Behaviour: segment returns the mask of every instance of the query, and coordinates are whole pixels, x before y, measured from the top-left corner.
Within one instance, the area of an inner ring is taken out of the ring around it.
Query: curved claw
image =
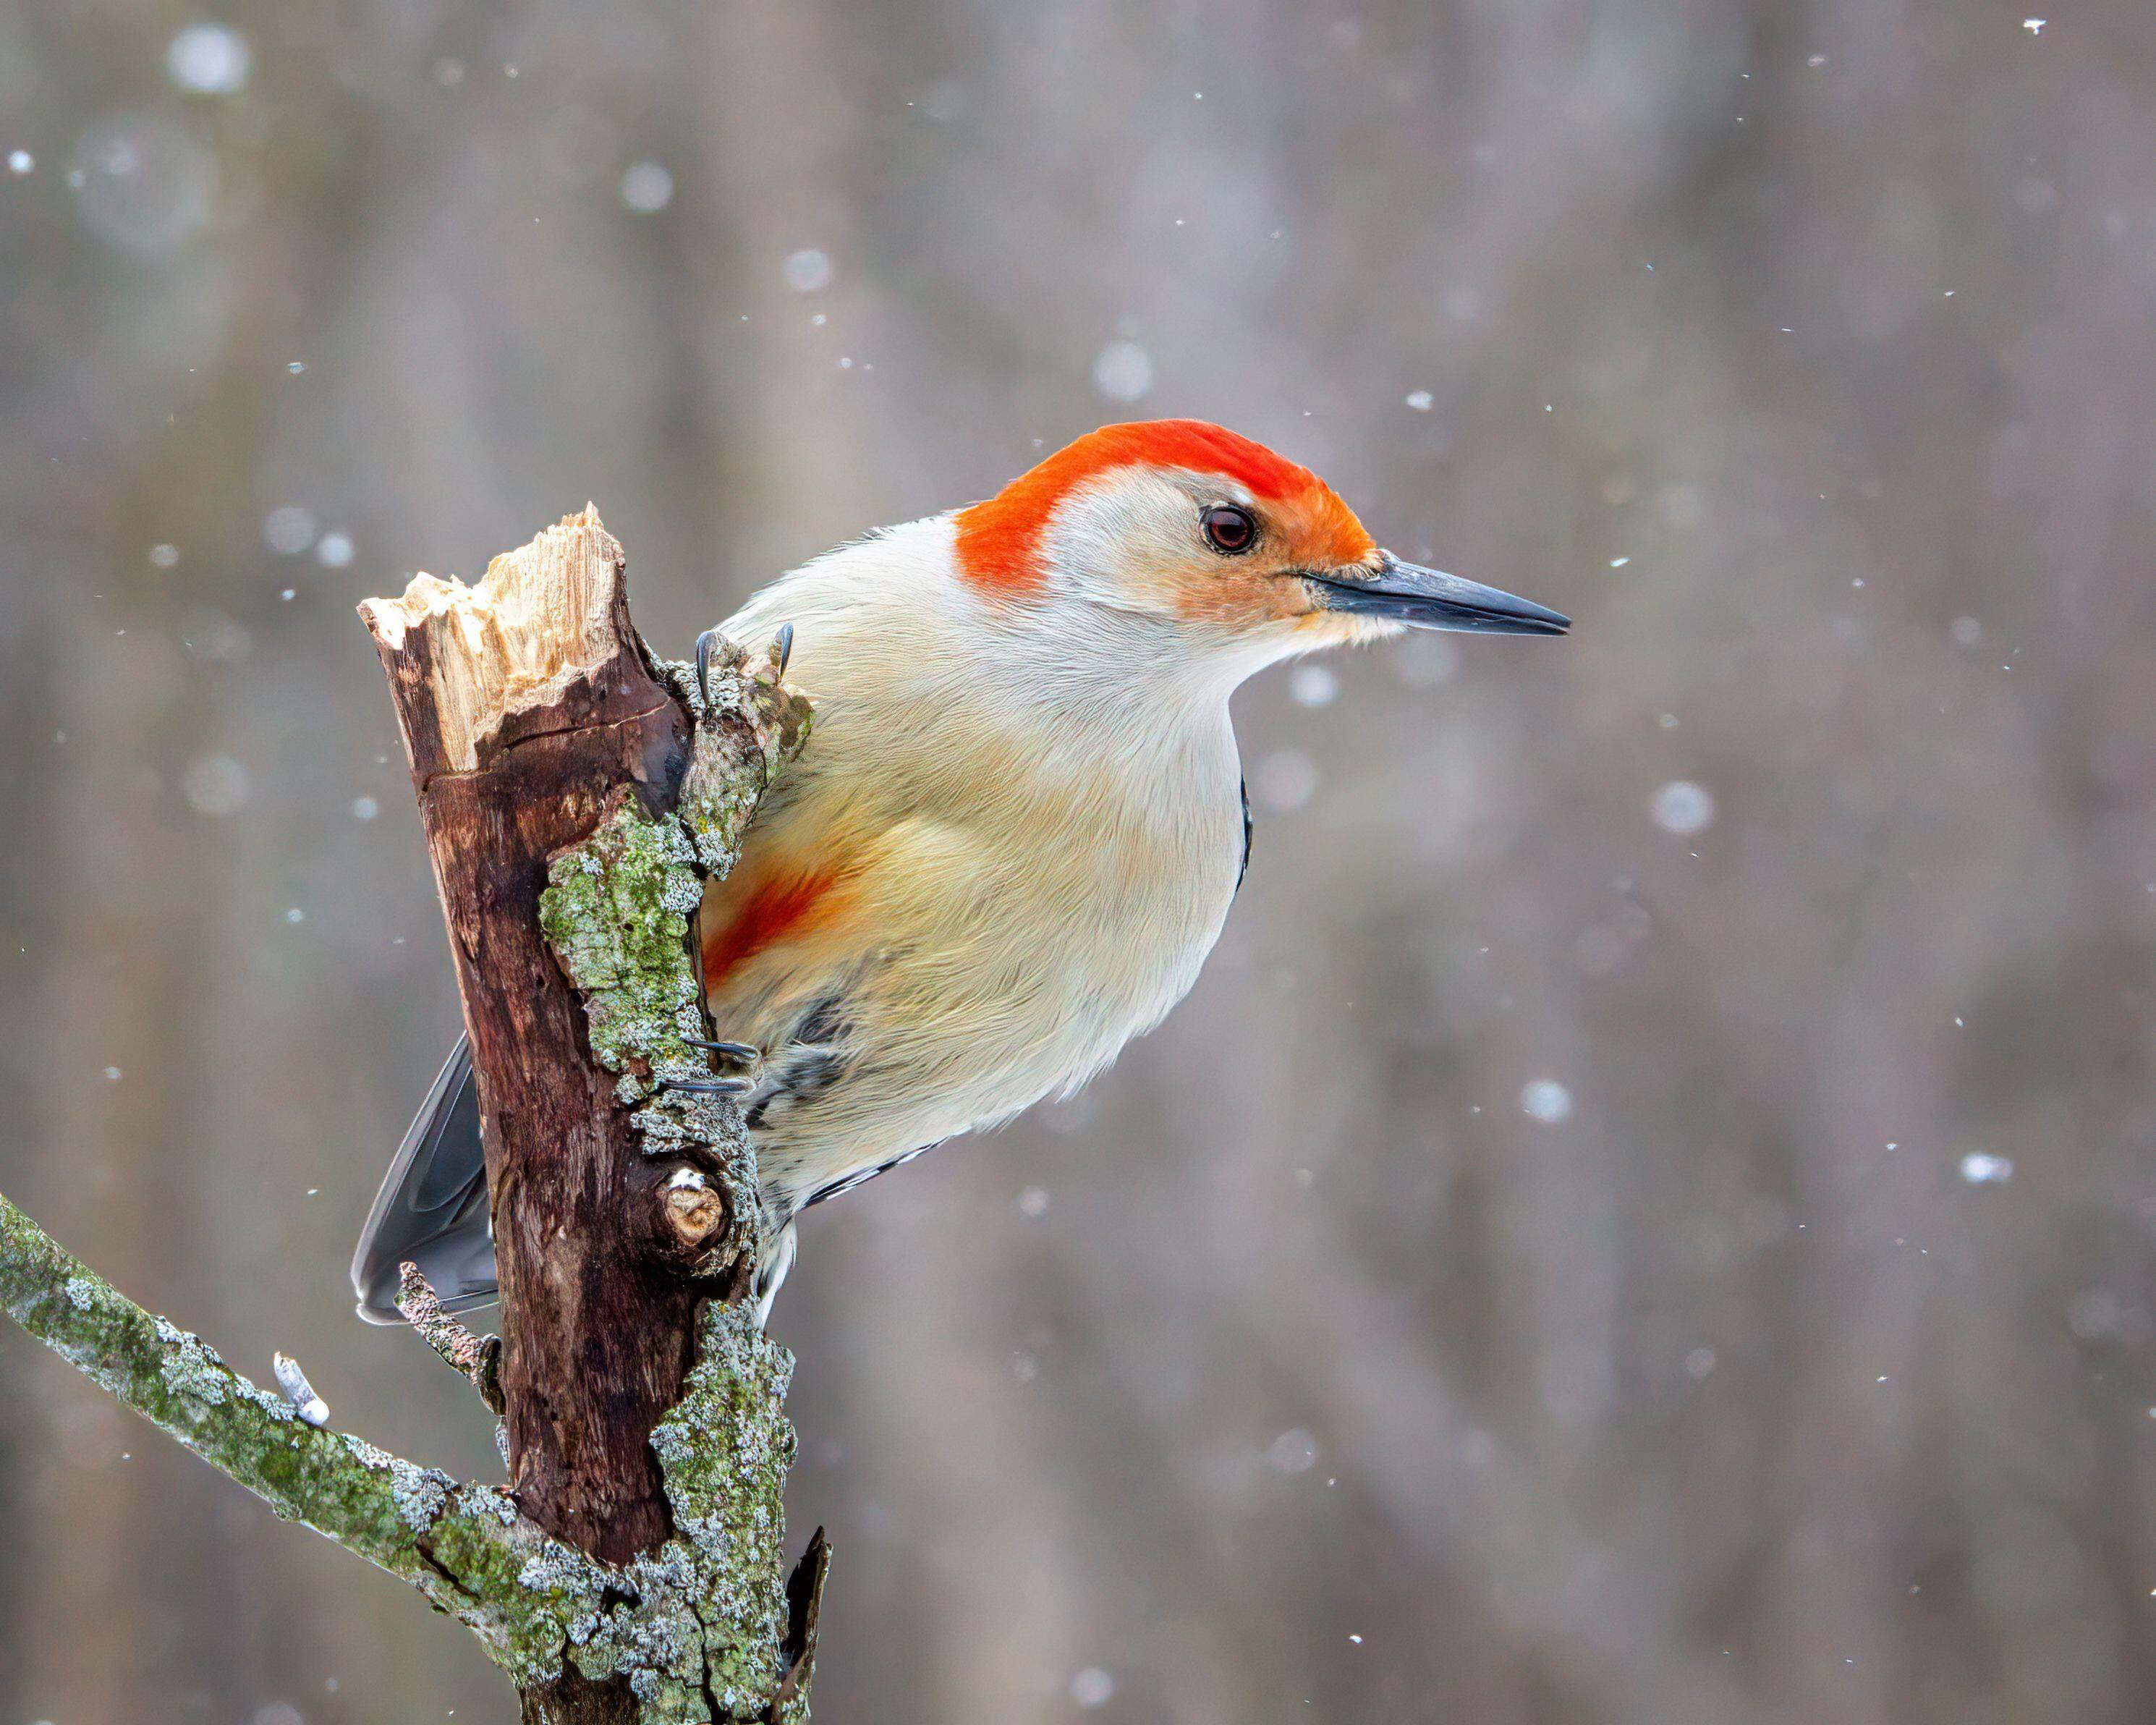
[[[684,1036],[680,1039],[687,1045],[705,1050],[740,1062],[751,1062],[761,1059],[761,1050],[751,1045],[737,1041]]]
[[[697,1094],[732,1096],[744,1094],[752,1087],[748,1080],[738,1078],[717,1078],[707,1080],[691,1080],[660,1076],[655,1081],[660,1090]]]
[[[773,653],[775,665],[774,678],[783,678],[789,660],[794,637],[794,626],[789,622],[781,626],[773,642]]]
[[[708,681],[710,663],[714,644],[721,637],[719,629],[713,628],[704,631],[697,639],[696,645],[696,663],[698,686],[706,711],[712,706]]]

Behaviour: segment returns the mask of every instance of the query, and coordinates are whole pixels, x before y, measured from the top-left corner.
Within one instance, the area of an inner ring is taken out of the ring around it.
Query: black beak
[[[1388,552],[1380,552],[1373,572],[1340,570],[1307,577],[1325,608],[1380,618],[1421,629],[1527,635],[1561,635],[1569,631],[1569,619],[1555,611],[1473,581],[1400,561]]]

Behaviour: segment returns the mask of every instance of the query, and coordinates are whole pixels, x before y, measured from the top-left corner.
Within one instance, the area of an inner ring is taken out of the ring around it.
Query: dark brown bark
[[[555,1681],[528,1686],[520,1692],[521,1725],[636,1725],[639,1711],[635,1696],[622,1683],[598,1683],[583,1676],[572,1665]]]
[[[652,1261],[650,1171],[614,1091],[615,1077],[591,1060],[581,1001],[549,952],[537,916],[550,855],[588,837],[624,790],[654,813],[671,803],[687,758],[690,717],[655,675],[628,616],[619,550],[590,520],[614,562],[611,653],[573,673],[554,696],[498,715],[475,737],[455,735],[460,713],[439,696],[449,646],[424,624],[375,630],[404,735],[452,947],[481,1102],[503,1317],[500,1385],[506,1399],[511,1486],[521,1506],[537,1523],[598,1557],[618,1563],[659,1543],[669,1532],[668,1507],[649,1440],[654,1425],[680,1395],[690,1357],[698,1288]],[[593,1708],[532,1714],[526,1717],[610,1718]]]

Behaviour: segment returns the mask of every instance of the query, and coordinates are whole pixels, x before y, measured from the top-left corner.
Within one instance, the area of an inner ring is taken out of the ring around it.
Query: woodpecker
[[[1569,620],[1537,603],[1391,556],[1318,476],[1247,438],[1203,421],[1164,420],[1101,427],[1050,456],[987,501],[857,539],[773,581],[714,632],[753,650],[783,640],[789,678],[816,702],[812,742],[755,814],[733,872],[708,886],[700,918],[706,1002],[739,1093],[760,1173],[762,1315],[793,1260],[796,1216],[956,1135],[997,1125],[1044,1097],[1074,1091],[1188,993],[1221,931],[1248,862],[1251,823],[1229,708],[1231,694],[1252,673],[1290,656],[1419,629],[1561,635]],[[460,1046],[444,1070],[385,1180],[352,1266],[363,1317],[393,1322],[398,1261],[413,1259],[453,1307],[481,1303],[495,1291],[484,1170],[469,1058]]]

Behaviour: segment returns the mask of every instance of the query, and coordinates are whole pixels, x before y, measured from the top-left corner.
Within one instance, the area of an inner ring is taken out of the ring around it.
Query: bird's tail
[[[390,1165],[361,1235],[350,1271],[362,1318],[388,1325],[403,1321],[396,1304],[402,1263],[417,1265],[450,1311],[490,1303],[497,1291],[478,1100],[468,1043],[460,1036]]]

